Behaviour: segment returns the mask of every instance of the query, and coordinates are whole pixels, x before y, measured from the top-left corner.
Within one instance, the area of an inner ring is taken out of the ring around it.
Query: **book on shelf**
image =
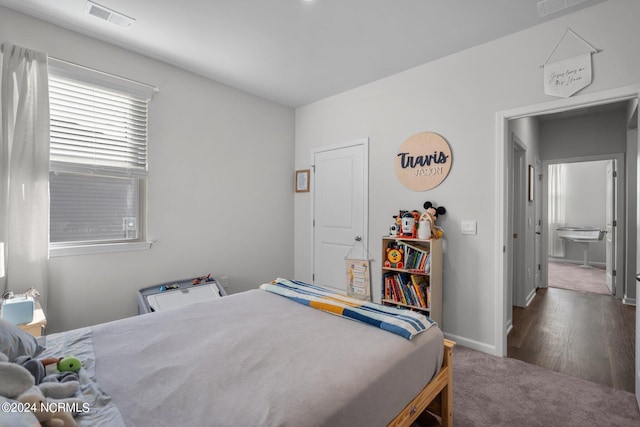
[[[389,300],[411,306],[426,308],[430,308],[429,287],[428,279],[426,276],[407,273],[397,273],[389,272],[384,275],[384,281],[383,298]]]
[[[426,257],[425,261],[425,265],[422,268],[425,273],[430,274],[431,258],[431,254],[430,254]]]
[[[429,282],[425,276],[415,275],[411,275],[412,282],[420,301],[420,306],[426,308],[430,308],[430,301],[429,294],[430,296]]]
[[[429,248],[418,244],[410,244],[405,242],[401,242],[404,247],[404,268],[408,270],[420,271],[421,272],[426,272],[425,268],[429,265],[430,252]]]
[[[406,274],[400,274],[397,276],[400,285],[400,289],[403,294],[405,298],[406,304],[411,305],[416,305],[416,297],[414,294],[412,286],[410,286],[410,278],[408,278]]]

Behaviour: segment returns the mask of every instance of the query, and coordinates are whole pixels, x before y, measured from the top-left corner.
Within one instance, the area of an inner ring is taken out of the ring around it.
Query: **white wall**
[[[293,110],[156,61],[0,7],[0,40],[47,52],[54,57],[158,86],[160,91],[150,104],[148,202],[148,237],[156,242],[149,251],[51,258],[50,264],[50,286],[48,310],[49,333],[137,314],[136,290],[166,281],[212,273],[229,277],[229,293],[256,287],[278,276],[290,277],[293,272],[293,142],[294,114]]]
[[[535,274],[537,267],[535,260],[535,203],[542,203],[542,200],[529,201],[527,200],[525,208],[524,262],[524,281],[518,289],[509,290],[515,294],[515,298],[508,292],[508,301],[514,301],[515,306],[525,307],[537,286],[535,279]],[[536,159],[540,160],[540,127],[538,119],[534,117],[525,117],[509,121],[509,129],[518,140],[520,144],[524,144],[526,148],[526,157],[525,161],[526,165],[536,166]],[[512,324],[512,310],[507,310],[508,319],[506,324]],[[542,171],[536,170],[534,175],[538,176]],[[512,261],[510,261],[508,267],[512,267]],[[541,185],[538,181],[533,185]],[[524,177],[526,183],[529,177]],[[523,173],[527,173],[526,169]]]
[[[503,255],[498,251],[496,221],[499,215],[497,203],[497,161],[496,112],[556,99],[543,94],[542,65],[567,27],[603,51],[593,56],[594,82],[581,93],[590,93],[640,82],[640,58],[637,41],[639,35],[640,3],[634,0],[611,0],[513,35],[412,69],[327,99],[296,109],[296,168],[308,168],[313,148],[366,137],[370,137],[370,253],[381,253],[380,237],[387,231],[393,214],[400,209],[420,208],[426,199],[447,207],[447,214],[437,220],[445,231],[444,260],[444,329],[446,334],[466,345],[493,353],[496,345],[496,301],[497,259]],[[452,146],[453,164],[449,177],[438,188],[422,193],[407,190],[397,181],[393,168],[393,160],[400,145],[406,138],[420,131],[432,131],[443,135]],[[310,280],[310,195],[295,198],[295,277]],[[464,219],[477,220],[478,235],[470,236],[460,234],[460,222]],[[374,280],[373,293],[379,298],[380,282]],[[374,272],[380,268],[380,260],[376,258],[371,267]]]
[[[583,116],[557,120],[541,121],[540,130],[540,136],[541,140],[540,147],[541,158],[548,161],[578,158],[589,156],[600,156],[612,154],[623,153],[627,152],[627,134],[626,113],[624,109],[590,114]]]

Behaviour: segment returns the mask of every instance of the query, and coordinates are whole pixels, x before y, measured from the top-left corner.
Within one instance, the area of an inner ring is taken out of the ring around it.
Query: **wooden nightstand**
[[[44,329],[47,323],[45,314],[39,302],[35,301],[35,307],[34,314],[32,322],[25,324],[18,325],[21,329],[29,333],[35,337],[41,337],[44,333]]]

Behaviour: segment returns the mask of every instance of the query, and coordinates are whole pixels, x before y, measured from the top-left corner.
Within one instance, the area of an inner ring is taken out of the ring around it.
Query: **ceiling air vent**
[[[587,0],[543,0],[538,2],[538,7],[539,15],[542,17],[559,12],[570,7],[577,5]]]
[[[135,19],[93,2],[87,1],[86,12],[91,15],[105,21],[127,28],[131,26],[135,21]]]

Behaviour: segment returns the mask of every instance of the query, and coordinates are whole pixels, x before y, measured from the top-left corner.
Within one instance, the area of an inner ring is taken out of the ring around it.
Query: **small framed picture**
[[[310,169],[305,170],[300,170],[296,171],[296,183],[295,192],[310,192],[309,183]]]

